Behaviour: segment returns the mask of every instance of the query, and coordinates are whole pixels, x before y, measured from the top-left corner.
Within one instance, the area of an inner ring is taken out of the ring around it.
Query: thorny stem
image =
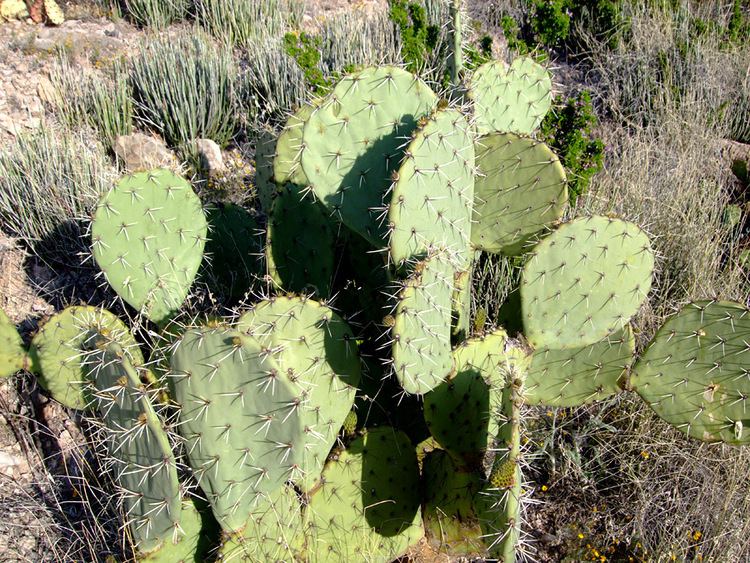
[[[451,83],[455,89],[459,86],[460,80],[459,76],[463,66],[462,57],[462,45],[461,28],[462,24],[461,17],[461,0],[453,0],[450,8],[452,23],[452,28],[453,48],[451,64]]]

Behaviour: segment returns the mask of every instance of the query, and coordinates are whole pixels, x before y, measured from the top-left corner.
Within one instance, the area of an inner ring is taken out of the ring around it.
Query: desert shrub
[[[136,119],[143,125],[159,132],[168,144],[177,147],[186,146],[189,141],[200,138],[209,138],[223,146],[231,139],[235,131],[235,85],[237,69],[231,53],[228,49],[216,45],[199,32],[168,37],[151,38],[145,41],[132,61],[130,71],[130,78],[136,109]]]
[[[8,235],[19,238],[46,258],[54,260],[84,248],[85,243],[80,239],[79,221],[88,217],[103,191],[108,188],[112,175],[107,158],[100,145],[88,142],[82,133],[59,131],[44,126],[38,131],[20,134],[6,152],[0,153],[0,228]]]
[[[291,0],[262,0],[251,2],[244,0],[196,0],[195,8],[197,19],[210,34],[230,45],[247,46],[250,42],[261,41],[268,37],[276,37],[283,34],[287,29],[297,27],[301,21],[303,3]]]
[[[303,73],[306,81],[312,91],[317,94],[321,94],[331,87],[331,81],[324,76],[320,65],[321,57],[320,49],[321,45],[321,39],[305,32],[289,32],[284,35],[283,42],[285,53],[291,57],[296,61]]]
[[[158,29],[163,29],[173,23],[186,17],[192,6],[192,0],[120,0],[121,12],[129,19],[138,25],[144,27],[152,27]]]
[[[428,55],[437,45],[439,27],[428,22],[426,10],[420,3],[403,0],[391,0],[389,10],[390,19],[399,27],[402,44],[402,56],[408,70],[417,73],[426,67]]]

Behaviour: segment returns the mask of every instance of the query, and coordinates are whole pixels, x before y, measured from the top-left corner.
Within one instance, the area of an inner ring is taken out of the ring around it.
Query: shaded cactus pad
[[[510,133],[486,135],[477,141],[476,160],[480,174],[475,182],[472,242],[477,249],[510,255],[519,253],[529,237],[558,220],[563,214],[567,201],[566,173],[558,158],[546,144]]]
[[[477,132],[482,135],[497,131],[530,134],[537,128],[550,108],[552,100],[551,85],[551,77],[548,71],[528,56],[516,58],[511,65],[499,60],[490,61],[480,66],[471,77],[468,93],[474,104]]]
[[[632,223],[604,216],[594,216],[574,220],[561,226],[538,244],[523,269],[520,291],[525,334],[533,348],[576,348],[594,343],[623,328],[643,303],[651,287],[654,259],[648,236]]]
[[[30,352],[39,382],[59,403],[72,408],[84,409],[90,406],[91,398],[89,391],[90,383],[85,365],[90,346],[100,335],[105,334],[127,353],[132,364],[138,366],[143,363],[142,353],[125,324],[117,317],[108,311],[91,306],[71,306],[52,316],[41,328],[32,340]]]
[[[26,366],[27,360],[27,355],[22,342],[21,337],[15,326],[6,315],[4,311],[0,309],[0,378],[9,377]]]
[[[164,322],[181,306],[187,296],[200,265],[207,234],[207,223],[198,198],[184,179],[167,170],[153,170],[127,176],[102,197],[95,212],[92,227],[92,252],[108,282],[123,300],[155,322]]]
[[[634,367],[630,382],[631,386],[651,407],[659,416],[689,436],[708,442],[722,441],[730,444],[739,445],[750,443],[750,416],[747,403],[750,389],[750,311],[739,303],[719,301],[702,301],[688,304],[664,323]]]
[[[617,393],[621,390],[619,382],[633,361],[635,342],[631,328],[627,327],[595,344],[583,347],[558,350],[547,348],[538,349],[534,352],[525,383],[524,401],[529,404],[541,404],[560,407],[578,406],[600,400]]]
[[[316,195],[329,210],[330,214],[364,237],[377,247],[385,245],[386,226],[381,215],[386,191],[390,184],[392,172],[397,168],[402,156],[404,140],[416,127],[418,119],[430,113],[437,103],[437,97],[419,78],[397,67],[386,66],[367,68],[341,80],[330,94],[312,114],[304,127],[302,161],[303,171]]]

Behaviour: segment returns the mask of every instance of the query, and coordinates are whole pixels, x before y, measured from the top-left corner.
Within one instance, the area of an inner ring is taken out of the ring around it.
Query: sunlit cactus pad
[[[629,326],[599,342],[585,347],[558,350],[546,348],[535,350],[533,354],[530,368],[525,382],[524,399],[526,403],[562,407],[581,405],[603,399],[620,391],[619,381],[625,373],[633,360],[635,345],[632,329]]]
[[[312,104],[303,104],[297,111],[290,116],[284,128],[279,135],[273,164],[273,171],[274,181],[281,185],[291,183],[300,186],[306,186],[308,182],[301,165],[301,158],[303,146],[303,134],[304,126],[316,107]]]
[[[451,373],[453,366],[451,347],[451,308],[454,285],[454,269],[450,255],[440,252],[418,263],[398,294],[398,301],[394,314],[394,323],[391,330],[393,367],[398,381],[407,393],[423,394],[436,387]]]
[[[469,97],[474,103],[475,118],[478,134],[483,135],[496,131],[529,134],[535,131],[551,107],[552,98],[551,87],[551,77],[548,71],[529,56],[515,58],[511,65],[499,60],[490,61],[480,66],[471,77],[468,91]]]
[[[477,141],[476,162],[480,173],[475,183],[472,242],[476,248],[494,253],[516,254],[522,250],[523,244],[530,236],[556,221],[562,216],[567,200],[566,174],[558,158],[545,143],[510,133],[497,133],[482,137]]]
[[[520,288],[524,331],[529,342],[535,349],[548,348],[577,348],[597,342],[625,326],[644,301],[651,287],[654,259],[648,236],[634,224],[602,215],[576,219],[561,226],[539,243],[524,266]]]
[[[200,265],[207,234],[207,224],[198,198],[184,179],[167,170],[153,170],[124,177],[116,186],[104,195],[97,206],[92,225],[92,252],[108,282],[123,300],[155,322],[164,322],[181,306],[187,296]]]
[[[15,326],[0,308],[0,378],[7,377],[24,368],[27,362],[27,355],[20,336]]]
[[[390,257],[398,265],[427,253],[438,247],[447,249],[455,254],[457,268],[466,269],[470,259],[471,205],[474,198],[474,145],[473,132],[466,119],[459,111],[452,109],[437,110],[415,133],[405,152],[405,158],[397,173],[397,178],[393,187],[388,215]]]
[[[304,436],[299,413],[304,400],[298,389],[293,389],[270,352],[249,335],[224,326],[214,328],[198,327],[187,330],[173,353],[171,361],[175,399],[181,406],[179,428],[186,441],[186,450],[193,473],[206,495],[220,524],[227,531],[241,530],[248,515],[262,494],[272,492],[288,480],[299,477],[298,467],[304,455]]]
[[[424,396],[424,417],[431,434],[440,445],[461,462],[474,466],[481,462],[483,453],[497,434],[498,426],[497,417],[491,415],[497,407],[497,392],[504,387],[502,368],[505,359],[504,348],[507,335],[503,330],[498,331],[462,342],[454,351],[455,371],[451,376]]]
[[[370,67],[342,79],[334,89],[309,118],[304,128],[303,137],[302,166],[304,173],[316,195],[335,217],[378,247],[385,246],[387,226],[383,216],[384,196],[391,182],[391,174],[399,167],[405,141],[417,125],[417,120],[432,111],[438,101],[435,94],[417,77],[397,66]]]
[[[91,398],[89,391],[90,386],[85,364],[89,348],[101,334],[105,334],[125,350],[133,364],[137,366],[143,363],[142,353],[125,324],[110,312],[99,308],[87,306],[71,306],[52,316],[40,329],[32,340],[30,352],[39,382],[57,401],[71,408],[84,409],[90,406]]]
[[[138,550],[143,553],[153,552],[166,543],[167,549],[174,548],[173,541],[182,537],[181,519],[182,509],[176,463],[167,434],[163,429],[163,424],[153,408],[149,394],[141,382],[137,370],[130,362],[121,346],[111,341],[109,336],[100,335],[85,345],[91,348],[86,363],[88,375],[95,385],[95,404],[103,416],[107,429],[107,440],[114,471],[123,496],[124,510]]]
[[[319,475],[340,430],[354,402],[356,390],[360,377],[360,365],[356,341],[349,326],[329,308],[311,299],[303,298],[277,297],[257,303],[239,319],[237,329],[255,338],[278,364],[282,381],[303,399],[297,414],[304,433],[304,451],[299,463],[300,477],[294,481],[304,491],[309,490]]]
[[[719,301],[702,301],[688,304],[664,323],[634,367],[630,381],[631,385],[659,416],[689,436],[708,442],[722,441],[730,444],[739,445],[750,443],[750,412],[747,403],[750,392],[750,310],[738,303]]]
[[[311,496],[307,509],[309,562],[347,563],[355,561],[369,561],[390,562],[402,555],[424,536],[420,512],[419,473],[415,451],[406,435],[389,427],[369,429],[365,436],[356,440],[345,450],[331,459],[325,468],[319,487]]]

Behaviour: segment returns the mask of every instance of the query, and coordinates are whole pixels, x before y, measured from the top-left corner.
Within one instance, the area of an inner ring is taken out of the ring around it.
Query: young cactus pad
[[[290,183],[300,186],[307,186],[308,182],[301,165],[301,159],[303,144],[303,137],[304,125],[312,114],[316,106],[312,104],[303,104],[288,120],[284,128],[279,135],[276,147],[276,151],[273,163],[273,171],[274,181],[280,185]]]
[[[6,315],[4,311],[0,309],[0,378],[9,377],[26,366],[27,362],[27,355],[20,336],[15,326]]]
[[[632,223],[604,216],[593,216],[574,220],[561,226],[538,244],[524,267],[520,289],[523,315],[524,332],[530,344],[536,349],[548,347],[553,349],[576,348],[592,344],[623,328],[645,300],[651,286],[654,258],[647,235]]]
[[[452,371],[453,363],[451,348],[451,309],[454,286],[454,268],[448,253],[440,252],[416,264],[410,277],[403,282],[403,287],[399,293],[391,333],[393,341],[392,348],[393,367],[398,381],[407,393],[424,394],[439,385]]]
[[[535,131],[551,107],[552,98],[550,73],[528,56],[516,58],[510,66],[503,61],[494,60],[481,65],[472,75],[468,90],[468,97],[474,102],[475,122],[478,134],[483,135],[497,131],[518,133],[528,135]]]
[[[467,269],[470,261],[471,204],[474,198],[474,150],[473,133],[465,117],[456,109],[437,110],[414,134],[405,152],[405,158],[397,173],[391,196],[388,218],[390,233],[390,257],[397,266],[424,255],[436,248],[446,248],[454,255],[457,269]]]
[[[230,532],[242,529],[248,515],[265,493],[269,493],[282,486],[285,481],[299,477],[299,468],[304,452],[304,436],[300,418],[300,408],[305,398],[283,378],[281,368],[268,349],[246,334],[225,326],[215,328],[199,327],[187,330],[172,355],[171,364],[175,399],[181,405],[180,430],[186,441],[186,450],[194,475],[203,489],[222,528]]]
[[[330,460],[324,470],[320,485],[311,496],[307,510],[309,560],[313,562],[346,563],[357,561],[392,561],[402,555],[424,536],[420,512],[419,473],[415,450],[406,435],[388,426],[371,429],[362,437],[352,442],[348,448]]]
[[[635,341],[630,325],[599,342],[588,346],[558,350],[546,348],[535,350],[527,376],[524,393],[524,401],[528,404],[541,404],[560,407],[577,406],[600,400],[617,393],[621,390],[620,380],[627,371],[633,359],[635,348]]]
[[[84,409],[90,406],[89,382],[85,365],[86,354],[93,342],[103,334],[107,334],[110,340],[117,343],[129,356],[131,362],[138,367],[143,361],[141,351],[124,323],[109,311],[89,306],[71,306],[51,317],[32,339],[30,352],[40,385],[45,389],[60,403],[70,408]]]
[[[477,141],[476,160],[480,174],[475,182],[472,242],[477,249],[510,255],[519,253],[529,237],[560,219],[567,203],[566,173],[558,158],[546,144],[510,133],[496,133],[481,138]]]
[[[124,177],[116,186],[104,195],[97,206],[92,225],[92,253],[108,282],[123,300],[155,322],[163,323],[181,306],[187,296],[202,260],[204,246],[207,236],[207,223],[198,198],[184,179],[167,170],[153,170]]]
[[[257,304],[238,320],[237,329],[255,338],[279,364],[281,380],[303,398],[298,410],[299,421],[304,431],[304,454],[300,462],[300,476],[295,482],[306,493],[319,476],[326,459],[353,404],[360,377],[360,365],[356,341],[348,325],[329,308],[311,299],[303,298],[277,297]]]
[[[385,246],[387,226],[381,216],[384,196],[391,181],[392,172],[397,168],[402,156],[404,140],[416,128],[418,119],[432,111],[438,102],[436,96],[419,78],[397,67],[386,66],[367,68],[341,80],[331,93],[312,114],[305,125],[303,135],[302,168],[315,194],[335,217],[378,247]]]
[[[702,301],[688,304],[664,323],[634,367],[630,382],[631,386],[651,407],[659,416],[689,436],[708,442],[722,441],[734,445],[750,444],[750,416],[747,403],[750,392],[750,311],[739,303],[720,301]]]

